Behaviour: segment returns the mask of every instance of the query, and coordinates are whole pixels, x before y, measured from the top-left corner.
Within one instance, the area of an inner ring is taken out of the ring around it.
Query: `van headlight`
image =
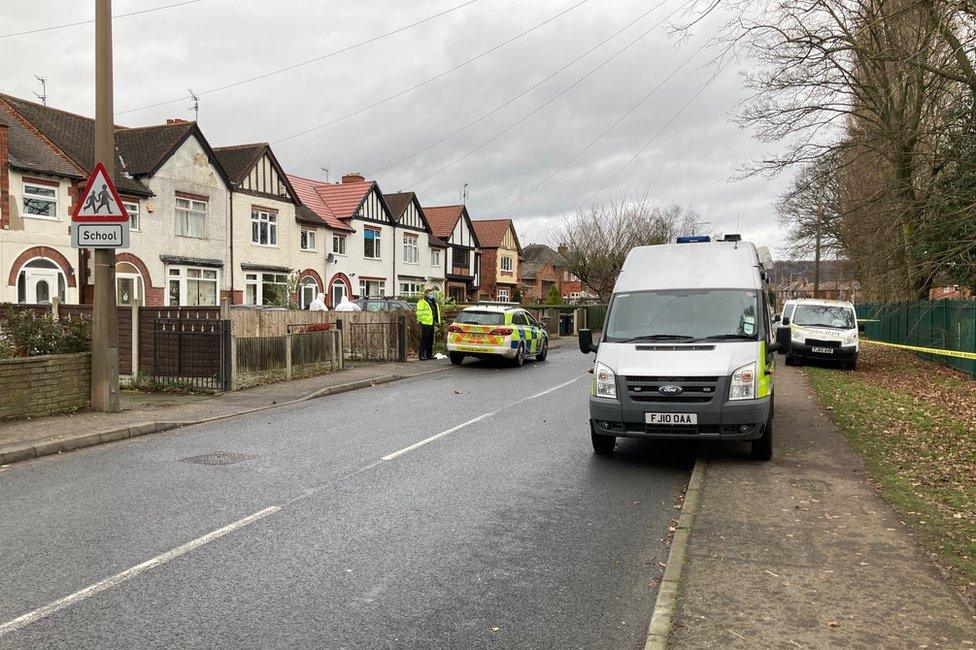
[[[793,328],[791,331],[791,337],[792,341],[796,342],[803,343],[805,339],[805,334],[801,331],[797,329]]]
[[[616,399],[617,395],[615,377],[614,373],[608,366],[598,362],[595,370],[596,396],[604,398]]]
[[[855,343],[858,338],[858,334],[856,330],[850,333],[849,333],[842,336],[842,344],[847,345],[851,345]]]
[[[737,400],[754,399],[756,394],[756,363],[751,363],[740,368],[733,373],[730,389],[729,400]]]

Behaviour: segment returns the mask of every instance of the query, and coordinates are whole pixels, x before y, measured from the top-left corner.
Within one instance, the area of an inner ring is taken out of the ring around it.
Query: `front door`
[[[347,296],[347,288],[345,283],[340,280],[334,280],[332,284],[331,291],[332,304],[333,308],[341,302],[343,298]]]
[[[28,269],[25,271],[26,279],[26,303],[37,304],[49,303],[52,296],[57,295],[58,289],[58,272],[52,269]]]

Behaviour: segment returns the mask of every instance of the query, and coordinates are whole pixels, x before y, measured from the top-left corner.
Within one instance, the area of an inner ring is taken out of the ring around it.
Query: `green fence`
[[[940,300],[891,303],[869,303],[856,305],[858,318],[868,320],[865,324],[867,338],[891,343],[976,353],[976,300]],[[922,353],[922,357],[939,362],[968,373],[976,379],[976,361],[965,359]]]

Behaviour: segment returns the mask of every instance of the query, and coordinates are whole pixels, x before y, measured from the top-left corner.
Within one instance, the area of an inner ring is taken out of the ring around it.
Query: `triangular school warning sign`
[[[114,184],[102,163],[97,163],[90,177],[80,198],[73,207],[71,216],[73,222],[106,222],[111,223],[128,221],[129,217],[124,207]]]

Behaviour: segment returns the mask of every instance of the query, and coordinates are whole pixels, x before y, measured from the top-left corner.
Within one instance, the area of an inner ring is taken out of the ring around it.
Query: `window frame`
[[[267,271],[247,271],[245,275],[244,288],[244,304],[249,306],[266,307],[277,307],[286,306],[292,301],[288,287],[288,274],[279,272]],[[266,301],[265,290],[267,285],[283,286],[286,305]],[[250,298],[249,293],[253,290],[254,302],[249,302]],[[270,281],[267,277],[271,277]]]
[[[507,289],[498,289],[497,294],[497,300],[504,302],[510,302],[510,291]],[[504,294],[504,298],[502,297]]]
[[[423,294],[423,283],[414,281],[401,281],[399,284],[400,291],[398,296],[405,297],[415,297]]]
[[[360,299],[381,298],[385,298],[385,284],[386,284],[385,280],[378,280],[360,279],[359,284],[360,293],[359,297]],[[368,287],[369,283],[374,283],[378,285],[379,294],[373,295],[368,294]]]
[[[174,232],[175,236],[197,239],[208,239],[207,226],[207,220],[209,208],[209,200],[203,200],[185,197],[177,195],[175,198],[174,209]],[[202,235],[197,235],[189,234],[189,218],[191,214],[195,215],[202,214]],[[181,216],[182,212],[182,220],[185,221],[185,232],[180,233]],[[180,207],[180,201],[188,203],[188,207]],[[202,210],[196,207],[202,205]]]
[[[382,230],[378,228],[366,226],[363,232],[363,241],[364,245],[363,252],[363,258],[370,260],[382,260]],[[366,248],[369,241],[373,241],[373,255],[368,255]],[[373,233],[373,237],[367,237],[367,233]]]
[[[419,236],[409,233],[404,233],[403,238],[403,263],[408,264],[415,265],[419,264]],[[409,257],[408,252],[412,252],[412,259]]]
[[[347,236],[333,233],[332,238],[332,252],[336,255],[346,256]]]
[[[315,229],[309,228],[301,228],[299,236],[300,244],[300,248],[302,251],[313,252],[317,252],[317,233]],[[308,245],[309,241],[311,242],[311,246]]]
[[[22,179],[22,198],[21,202],[22,210],[22,217],[27,218],[52,221],[60,221],[59,213],[60,213],[59,197],[60,189],[60,183],[47,184]],[[42,201],[53,205],[54,215],[47,215],[31,213],[27,211],[27,203],[28,199],[35,201]],[[27,189],[29,187],[46,190],[54,193],[52,197],[44,197],[40,195],[29,193]],[[6,169],[1,171],[6,174]]]
[[[139,201],[133,201],[123,198],[121,202],[129,217],[129,223],[130,231],[140,232],[141,228],[141,207]]]
[[[514,268],[514,261],[512,256],[508,255],[502,255],[500,261],[500,267],[501,271],[506,272],[513,272]],[[507,263],[507,269],[506,266],[506,261]]]
[[[430,248],[431,256],[431,267],[440,268],[441,264],[440,257],[441,259],[441,249],[437,248]]]
[[[266,208],[252,206],[251,211],[251,243],[258,246],[269,248],[274,248],[278,247],[278,215],[277,211]],[[261,242],[261,231],[262,225],[266,225],[266,242]]]
[[[166,282],[164,289],[166,306],[174,307],[176,306],[207,307],[220,305],[220,269],[216,268],[185,265],[167,265],[165,274]],[[213,284],[215,300],[213,304],[190,304],[187,300],[190,294],[190,283],[197,284],[197,297],[200,293],[200,285],[204,283]],[[174,305],[172,301],[172,288],[174,282],[178,284],[178,304]],[[190,271],[199,272],[200,276],[194,277],[189,274]],[[204,277],[210,273],[214,273],[213,277]]]

